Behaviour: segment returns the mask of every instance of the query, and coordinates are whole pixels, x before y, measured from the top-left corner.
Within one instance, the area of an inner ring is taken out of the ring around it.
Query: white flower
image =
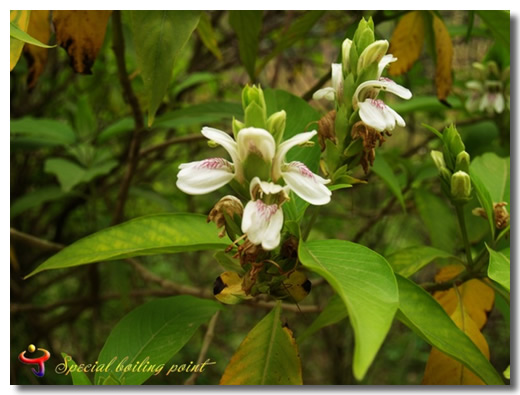
[[[375,99],[381,90],[392,93],[404,99],[409,99],[413,96],[409,90],[397,84],[393,81],[387,78],[380,78],[377,80],[366,81],[359,85],[354,94],[353,101],[354,108],[359,108],[359,114],[362,121],[367,125],[380,132],[385,130],[392,131],[395,127],[396,123],[400,126],[405,126],[405,122],[401,116],[382,101]]]
[[[324,98],[330,101],[334,101],[337,95],[341,94],[342,90],[343,77],[342,72],[342,64],[338,63],[333,63],[331,66],[331,79],[332,87],[323,88],[317,91],[313,95],[313,100],[319,100]]]
[[[248,202],[244,210],[241,227],[243,232],[247,235],[249,241],[256,245],[261,244],[264,250],[273,250],[280,244],[280,235],[283,225],[283,211],[280,206],[287,200],[287,188],[273,183],[261,181],[258,177],[254,177],[250,184],[251,201]]]
[[[294,147],[308,142],[318,132],[313,131],[298,134],[278,146],[274,160],[272,171],[272,178],[275,182],[281,177],[293,192],[306,201],[314,205],[323,205],[329,203],[331,198],[331,191],[324,185],[331,182],[311,172],[302,162],[296,161],[285,163],[285,157],[289,150]]]
[[[243,129],[238,133],[237,141],[233,140],[227,133],[213,128],[204,127],[201,133],[207,138],[222,146],[230,155],[232,162],[222,158],[213,158],[182,164],[179,167],[180,170],[176,184],[179,189],[186,193],[194,195],[205,194],[213,191],[225,185],[235,178],[242,182],[244,177],[243,170],[243,164],[250,155],[255,155],[270,165],[274,157],[276,148],[276,144],[273,137],[268,131],[257,128],[247,128]]]
[[[494,81],[488,80],[484,82],[484,85],[478,81],[472,81],[466,82],[466,87],[472,92],[465,104],[466,108],[469,112],[485,111],[491,114],[495,113],[499,114],[503,112],[506,104],[502,91],[502,83],[499,81]]]

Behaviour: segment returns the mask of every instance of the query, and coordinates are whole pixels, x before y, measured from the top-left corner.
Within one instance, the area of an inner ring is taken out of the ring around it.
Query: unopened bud
[[[453,124],[444,130],[443,135],[443,140],[445,148],[445,159],[448,163],[448,167],[453,171],[455,167],[455,160],[458,154],[465,150],[465,146],[461,138],[459,133]]]
[[[451,195],[455,202],[465,203],[470,200],[471,192],[471,181],[470,177],[467,173],[462,171],[458,171],[452,175],[451,180]]]
[[[233,116],[232,123],[232,130],[236,141],[236,139],[238,134],[244,127],[245,129],[245,125],[244,123],[239,121],[235,118]]]
[[[387,40],[378,40],[367,46],[363,51],[360,56],[358,60],[357,67],[357,73],[359,74],[368,67],[373,64],[378,64],[388,50],[389,44]]]
[[[258,86],[245,86],[242,92],[242,103],[244,111],[245,126],[249,127],[266,128],[266,105],[264,95],[262,89]]]
[[[439,171],[440,172],[442,168],[446,168],[446,164],[444,160],[444,156],[442,152],[434,150],[431,151],[431,156],[433,160],[435,165]]]
[[[343,41],[342,46],[342,62],[343,72],[346,76],[350,71],[350,66],[349,62],[350,58],[350,52],[352,45],[352,41],[348,38]]]
[[[275,113],[270,116],[267,121],[267,130],[272,134],[274,138],[276,143],[279,144],[283,138],[284,133],[286,124],[286,112],[283,110]]]
[[[470,159],[470,155],[465,151],[462,151],[457,155],[456,160],[455,170],[457,171],[461,171],[465,172],[469,174]]]

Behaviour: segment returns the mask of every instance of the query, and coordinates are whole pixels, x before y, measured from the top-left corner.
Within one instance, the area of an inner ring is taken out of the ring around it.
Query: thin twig
[[[203,140],[206,138],[202,134],[198,133],[199,134],[193,134],[185,136],[175,137],[158,144],[147,147],[142,149],[139,154],[140,157],[143,157],[151,153],[169,146],[172,145],[192,142],[195,141]]]
[[[113,11],[113,49],[116,59],[119,78],[123,90],[125,101],[130,105],[135,123],[135,128],[132,135],[132,139],[128,150],[127,165],[126,169],[119,191],[116,203],[115,212],[114,216],[112,220],[112,224],[116,224],[121,222],[123,218],[125,204],[128,196],[128,192],[139,158],[141,135],[144,128],[144,118],[138,100],[133,91],[126,67],[125,60],[125,47],[121,21],[120,11]]]
[[[10,227],[10,234],[12,238],[26,244],[43,250],[58,251],[64,248],[64,245],[52,242],[24,233]]]
[[[315,91],[316,91],[324,85],[331,77],[331,71],[329,71],[329,72],[319,79],[306,93],[302,96],[303,100],[307,101],[311,100],[312,97]]]
[[[217,311],[212,317],[208,325],[208,327],[202,343],[202,347],[197,360],[196,365],[200,365],[206,360],[206,356],[214,336],[214,332],[215,328],[220,312],[221,311]],[[194,385],[197,379],[201,372],[199,371],[194,371],[183,384],[188,385]]]

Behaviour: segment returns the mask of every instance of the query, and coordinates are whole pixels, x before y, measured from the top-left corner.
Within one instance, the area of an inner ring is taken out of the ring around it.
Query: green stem
[[[462,236],[466,254],[467,263],[468,267],[473,268],[473,262],[470,245],[468,237],[467,232],[465,221],[463,207],[463,206],[458,204],[454,207],[456,208],[457,217],[461,231]]]

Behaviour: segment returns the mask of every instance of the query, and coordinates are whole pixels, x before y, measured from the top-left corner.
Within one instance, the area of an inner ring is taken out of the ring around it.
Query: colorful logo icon
[[[50,357],[50,352],[42,348],[38,348],[37,350],[43,352],[42,356],[35,358],[30,358],[25,356],[26,351],[25,350],[19,354],[18,358],[22,363],[30,365],[37,365],[39,369],[31,368],[32,372],[38,377],[43,377],[45,373],[45,368],[44,364]],[[33,353],[36,351],[36,347],[32,344],[30,344],[27,350],[29,353]]]

